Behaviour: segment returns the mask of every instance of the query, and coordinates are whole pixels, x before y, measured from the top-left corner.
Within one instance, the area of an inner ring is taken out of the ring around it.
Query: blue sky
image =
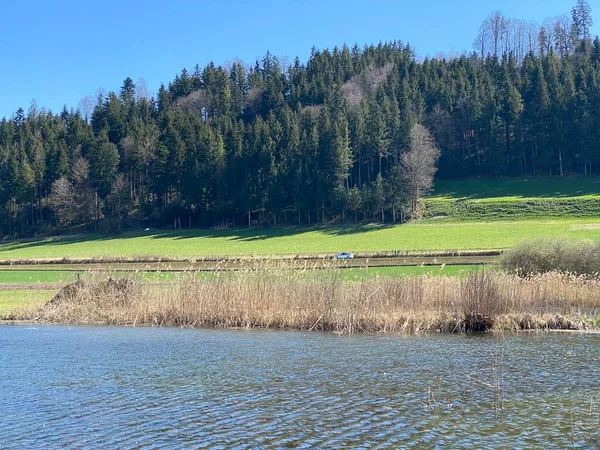
[[[90,2],[78,0],[24,0],[3,3],[0,21],[0,117],[12,115],[18,107],[28,108],[33,98],[39,106],[59,112],[64,104],[75,107],[83,95],[94,94],[100,86],[107,90],[118,90],[127,76],[136,81],[143,76],[150,91],[156,92],[161,82],[168,83],[184,67],[203,66],[210,61],[221,64],[238,58],[250,64],[268,51],[278,56],[306,60],[312,46],[328,48],[345,43],[362,45],[381,41],[398,40],[409,42],[420,56],[432,56],[442,52],[470,50],[480,24],[494,9],[502,10],[506,16],[541,22],[545,18],[569,12],[576,0],[497,0],[493,1],[461,0],[386,0],[370,1],[348,0],[281,0],[277,1],[207,0],[144,0],[109,0]],[[600,34],[600,0],[589,0],[596,20],[592,30],[593,34]]]

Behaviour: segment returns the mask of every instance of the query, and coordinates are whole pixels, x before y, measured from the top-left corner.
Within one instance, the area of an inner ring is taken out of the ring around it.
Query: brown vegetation
[[[379,278],[350,281],[341,280],[338,270],[318,271],[248,270],[234,275],[219,272],[212,281],[200,281],[192,274],[168,285],[154,286],[124,282],[117,283],[91,278],[87,283],[80,283],[66,294],[25,318],[54,323],[143,325],[161,325],[191,327],[228,327],[316,330],[353,333],[358,332],[478,332],[492,330],[556,329],[587,329],[600,327],[600,283],[582,278],[551,274],[525,279],[499,273],[477,272],[466,278],[430,277]]]

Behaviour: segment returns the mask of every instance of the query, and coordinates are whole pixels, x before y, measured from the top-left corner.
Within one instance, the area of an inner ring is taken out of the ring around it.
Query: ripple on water
[[[165,448],[176,447],[245,448],[270,447],[461,448],[595,447],[598,443],[600,412],[600,375],[597,364],[600,336],[556,335],[470,336],[390,336],[370,335],[346,337],[315,333],[128,328],[40,327],[35,333],[23,327],[0,327],[0,391],[2,448]],[[493,386],[499,382],[502,387],[502,396]],[[501,415],[494,406],[503,401]]]

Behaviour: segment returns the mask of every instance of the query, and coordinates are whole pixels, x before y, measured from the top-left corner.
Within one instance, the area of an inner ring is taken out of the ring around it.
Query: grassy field
[[[450,276],[466,274],[482,266],[465,264],[467,265],[450,265],[381,267],[353,268],[341,269],[340,273],[343,278],[353,279],[365,276],[371,277],[376,276],[389,276],[393,277],[419,275],[437,275]],[[3,284],[20,285],[30,285],[56,283],[65,284],[75,281],[79,275],[85,278],[87,274],[83,272],[52,270],[0,270],[0,288]],[[175,271],[113,271],[107,270],[106,275],[115,278],[128,278],[143,282],[169,282],[178,280],[190,273]],[[214,272],[206,271],[194,272],[197,278],[203,280],[210,280],[214,278]],[[235,277],[235,272],[230,273]]]
[[[459,180],[455,181],[441,180],[436,181],[434,190],[431,195],[431,199],[442,200],[457,200],[478,199],[482,201],[511,200],[517,200],[537,198],[581,198],[585,199],[600,198],[600,178],[541,178],[539,179],[512,179],[482,180]]]
[[[481,266],[473,265],[458,265],[454,266],[416,266],[394,267],[376,267],[365,269],[355,268],[345,269],[340,272],[344,279],[358,279],[362,277],[370,278],[375,276],[384,277],[418,276],[418,275],[441,276],[465,276],[474,271],[481,269]]]
[[[4,284],[8,283],[13,284],[34,284],[57,283],[69,283],[75,281],[79,272],[54,270],[0,270],[0,284]]]
[[[470,221],[475,220],[514,220],[565,217],[600,217],[600,178],[553,178],[551,179],[507,179],[495,180],[437,181],[432,196],[426,200],[425,218],[446,218],[450,220]]]
[[[91,236],[45,239],[21,243],[13,242],[0,244],[0,260],[59,258],[69,257],[74,258],[107,257],[121,256],[138,257],[154,255],[178,257],[196,257],[220,255],[235,256],[289,254],[332,254],[342,251],[434,250],[489,249],[508,248],[520,240],[539,236],[600,239],[600,215],[595,219],[580,219],[492,222],[455,223],[430,221],[392,226],[379,225],[335,226],[315,228],[301,228],[202,230],[161,231],[141,234],[130,234],[110,237],[100,236]]]
[[[41,306],[51,299],[53,295],[58,291],[54,290],[10,290],[8,291],[0,291],[0,319],[7,318],[11,315],[28,308]]]

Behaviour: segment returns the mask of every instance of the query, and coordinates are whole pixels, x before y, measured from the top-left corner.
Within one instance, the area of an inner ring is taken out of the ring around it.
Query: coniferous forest
[[[28,111],[21,110],[0,122],[0,237],[66,232],[116,231],[143,227],[238,226],[334,223],[365,221],[399,222],[418,215],[418,198],[426,192],[429,184],[415,185],[410,178],[409,155],[417,131],[426,143],[431,136],[437,148],[417,171],[433,174],[431,164],[437,164],[437,178],[587,176],[600,173],[600,40],[589,35],[592,19],[590,4],[580,0],[565,15],[534,24],[493,12],[476,31],[472,53],[419,59],[409,45],[399,41],[361,47],[344,45],[326,50],[313,49],[307,61],[287,62],[268,53],[249,67],[240,62],[185,69],[152,97],[143,83],[126,78],[118,92],[100,92],[95,98],[85,97],[77,107],[56,114],[32,104]]]

